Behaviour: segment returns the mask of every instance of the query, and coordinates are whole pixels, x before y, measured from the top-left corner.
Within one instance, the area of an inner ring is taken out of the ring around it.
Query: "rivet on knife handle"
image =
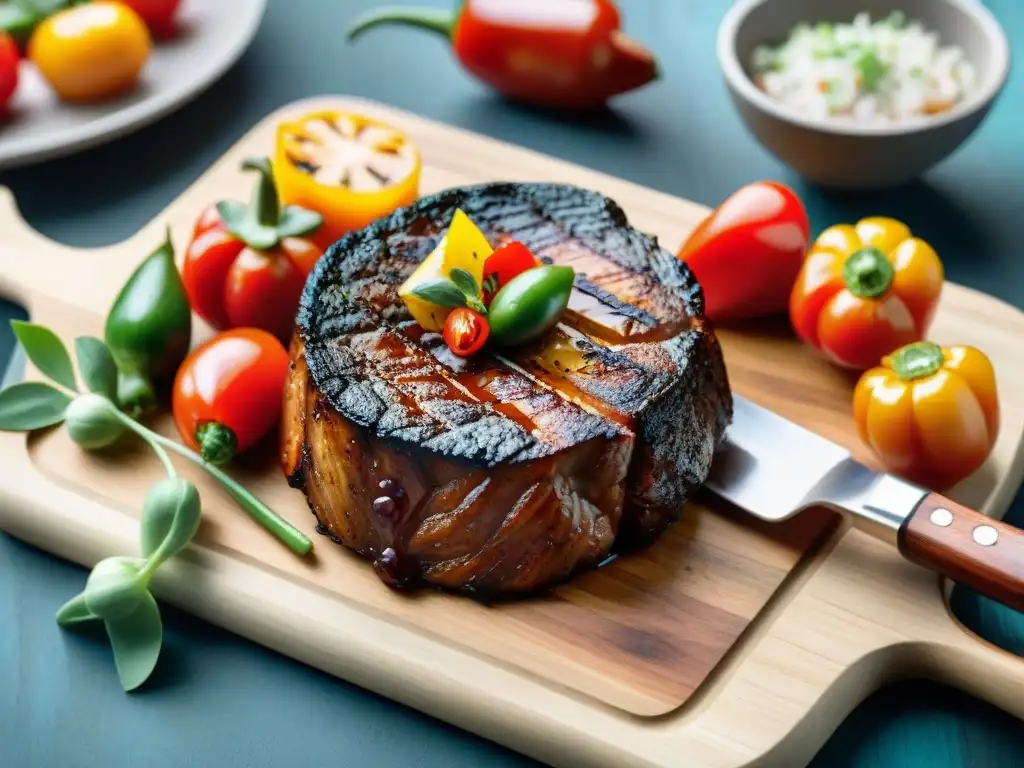
[[[1024,611],[1024,531],[995,520],[935,493],[925,497],[901,528],[899,536],[900,551],[909,560],[939,573],[958,583],[969,587],[1018,611]]]

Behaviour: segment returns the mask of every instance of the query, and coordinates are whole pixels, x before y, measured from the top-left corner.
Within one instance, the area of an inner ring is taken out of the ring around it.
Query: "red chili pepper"
[[[518,241],[510,241],[501,246],[488,257],[484,264],[483,274],[484,304],[488,305],[500,289],[518,275],[536,266],[541,263],[525,245]]]
[[[469,357],[479,351],[487,341],[490,331],[488,322],[482,314],[467,308],[457,308],[448,315],[443,330],[443,337],[446,343],[454,354],[460,357]]]
[[[244,326],[262,328],[286,342],[293,329],[296,310],[307,276],[323,252],[304,236],[320,226],[323,218],[317,213],[293,206],[281,207],[269,162],[265,159],[246,160],[242,168],[258,171],[260,175],[250,207],[235,201],[223,201],[203,211],[196,223],[182,270],[182,279],[193,310],[217,330]]]
[[[463,68],[504,95],[544,107],[585,109],[601,105],[611,97],[640,87],[658,78],[658,63],[651,52],[621,31],[620,13],[612,0],[575,0],[569,3],[552,0],[465,0],[457,12],[387,6],[370,12],[355,21],[347,32],[349,40],[370,28],[390,22],[431,30],[448,38]]]

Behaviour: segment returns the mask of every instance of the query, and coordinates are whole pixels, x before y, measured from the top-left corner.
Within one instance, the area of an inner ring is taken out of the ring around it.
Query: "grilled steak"
[[[577,571],[600,563],[615,548],[647,543],[678,517],[685,500],[704,482],[715,449],[731,417],[732,400],[717,338],[703,318],[703,295],[687,266],[630,226],[616,203],[596,193],[564,185],[499,183],[450,190],[422,200],[338,241],[321,259],[305,287],[291,349],[293,367],[286,399],[281,462],[292,486],[303,489],[324,533],[372,560],[382,579],[396,586],[420,581],[480,595],[529,592],[549,587]],[[438,243],[457,208],[464,210],[495,246],[506,239],[519,239],[544,261],[572,266],[578,274],[568,310],[555,330],[528,345],[461,359],[451,354],[439,334],[424,332],[397,297],[397,289]]]

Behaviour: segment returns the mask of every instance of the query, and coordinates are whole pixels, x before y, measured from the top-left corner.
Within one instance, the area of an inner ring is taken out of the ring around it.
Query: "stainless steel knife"
[[[853,460],[848,450],[740,396],[734,394],[734,417],[722,448],[717,452],[705,487],[746,511],[767,521],[781,521],[809,507],[826,506],[851,516],[853,525],[896,546],[906,559],[952,579],[1015,609],[1024,611],[1024,531],[990,518],[927,489],[888,474],[876,472]]]

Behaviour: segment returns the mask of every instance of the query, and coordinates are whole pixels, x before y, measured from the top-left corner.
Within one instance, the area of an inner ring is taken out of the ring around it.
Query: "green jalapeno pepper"
[[[563,266],[545,265],[529,269],[510,280],[495,296],[488,309],[491,342],[498,346],[512,346],[521,344],[536,338],[552,328],[564,312],[568,304],[573,285],[575,274],[571,267]]]
[[[165,242],[142,262],[125,283],[113,304],[106,320],[105,339],[119,368],[118,399],[121,405],[137,414],[154,404],[156,399],[155,385],[173,377],[188,351],[191,341],[191,310],[175,260],[169,230]]]

